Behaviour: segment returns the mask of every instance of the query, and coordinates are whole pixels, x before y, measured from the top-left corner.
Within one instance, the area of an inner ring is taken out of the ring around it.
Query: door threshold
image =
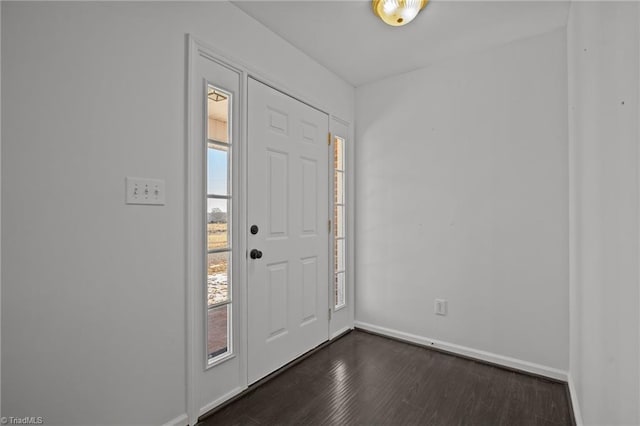
[[[202,415],[198,418],[198,424],[204,420],[254,391],[263,385],[314,354],[320,350],[335,342],[348,334],[355,329],[351,328],[338,335],[332,339],[324,342],[293,360],[271,373],[261,379],[250,385],[244,390],[206,413]]]

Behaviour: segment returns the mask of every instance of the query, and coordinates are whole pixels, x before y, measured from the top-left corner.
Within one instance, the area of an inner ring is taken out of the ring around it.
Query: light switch
[[[165,205],[165,181],[160,179],[152,179],[132,177],[126,177],[126,204],[157,205]]]

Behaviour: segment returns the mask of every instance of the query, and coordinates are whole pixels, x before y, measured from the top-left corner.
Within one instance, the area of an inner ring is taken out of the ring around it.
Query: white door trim
[[[248,79],[252,78],[338,120],[349,123],[332,114],[322,103],[301,94],[275,79],[222,52],[196,36],[187,33],[186,38],[187,48],[185,81],[186,95],[185,131],[186,147],[185,211],[185,275],[186,307],[186,413],[190,425],[195,425],[200,415],[220,404],[247,388],[248,379],[247,372],[248,319],[247,304],[247,270],[248,264],[246,260],[247,244],[247,212],[247,132],[248,98],[247,89]],[[201,212],[194,208],[194,204],[202,195],[196,189],[195,181],[202,177],[194,172],[194,165],[202,160],[195,155],[194,145],[202,142],[194,140],[192,125],[194,114],[201,113],[192,109],[192,91],[195,84],[200,84],[193,77],[199,55],[205,56],[212,61],[237,71],[241,75],[240,88],[240,109],[238,142],[234,154],[239,156],[239,167],[235,192],[241,194],[235,232],[240,233],[240,247],[234,247],[236,262],[240,262],[239,276],[235,277],[235,285],[241,289],[236,309],[241,309],[238,331],[240,335],[234,337],[240,341],[240,376],[243,380],[239,387],[230,387],[229,392],[201,407],[199,403],[198,375],[203,367],[200,354],[197,349],[197,339],[204,338],[196,332],[196,322],[201,320],[197,315],[202,289],[200,283],[194,281],[200,272],[198,245],[196,241]]]
[[[196,274],[197,267],[193,253],[192,244],[193,246],[192,236],[195,232],[194,228],[196,223],[193,219],[194,211],[193,202],[196,198],[194,187],[193,166],[196,160],[192,155],[193,136],[192,125],[194,112],[191,107],[192,99],[192,85],[196,83],[192,76],[194,72],[194,62],[197,55],[195,42],[189,35],[188,42],[185,90],[186,94],[185,99],[186,104],[185,125],[186,150],[185,209],[185,277],[186,301],[186,399],[187,422],[191,425],[197,423],[197,417],[195,379],[195,365],[194,358],[196,351],[193,347],[196,337],[194,316],[197,314],[194,305],[196,297],[192,288],[192,283]]]

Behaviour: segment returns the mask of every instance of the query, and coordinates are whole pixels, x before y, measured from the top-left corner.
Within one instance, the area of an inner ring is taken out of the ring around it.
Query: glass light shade
[[[382,19],[386,24],[393,26],[400,26],[405,25],[410,22],[416,17],[420,10],[424,8],[428,2],[428,0],[373,0],[372,3],[374,13]]]

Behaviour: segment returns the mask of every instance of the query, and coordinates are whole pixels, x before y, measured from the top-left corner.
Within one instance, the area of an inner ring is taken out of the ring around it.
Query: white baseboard
[[[248,387],[242,386],[236,388],[217,399],[211,402],[200,408],[200,416],[201,416],[237,395],[243,391]]]
[[[188,426],[188,417],[186,413],[185,413],[163,424],[163,426]]]
[[[581,413],[580,406],[576,389],[571,374],[568,374],[568,384],[571,401],[572,406],[576,423],[577,426],[582,426],[584,425]]]
[[[436,348],[445,351],[488,362],[514,369],[539,375],[566,382],[568,381],[568,372],[561,370],[513,358],[492,353],[438,340],[399,331],[359,321],[355,321],[354,326],[365,330],[428,347]]]
[[[351,326],[347,326],[331,334],[329,340],[333,340],[336,337],[354,328]]]

